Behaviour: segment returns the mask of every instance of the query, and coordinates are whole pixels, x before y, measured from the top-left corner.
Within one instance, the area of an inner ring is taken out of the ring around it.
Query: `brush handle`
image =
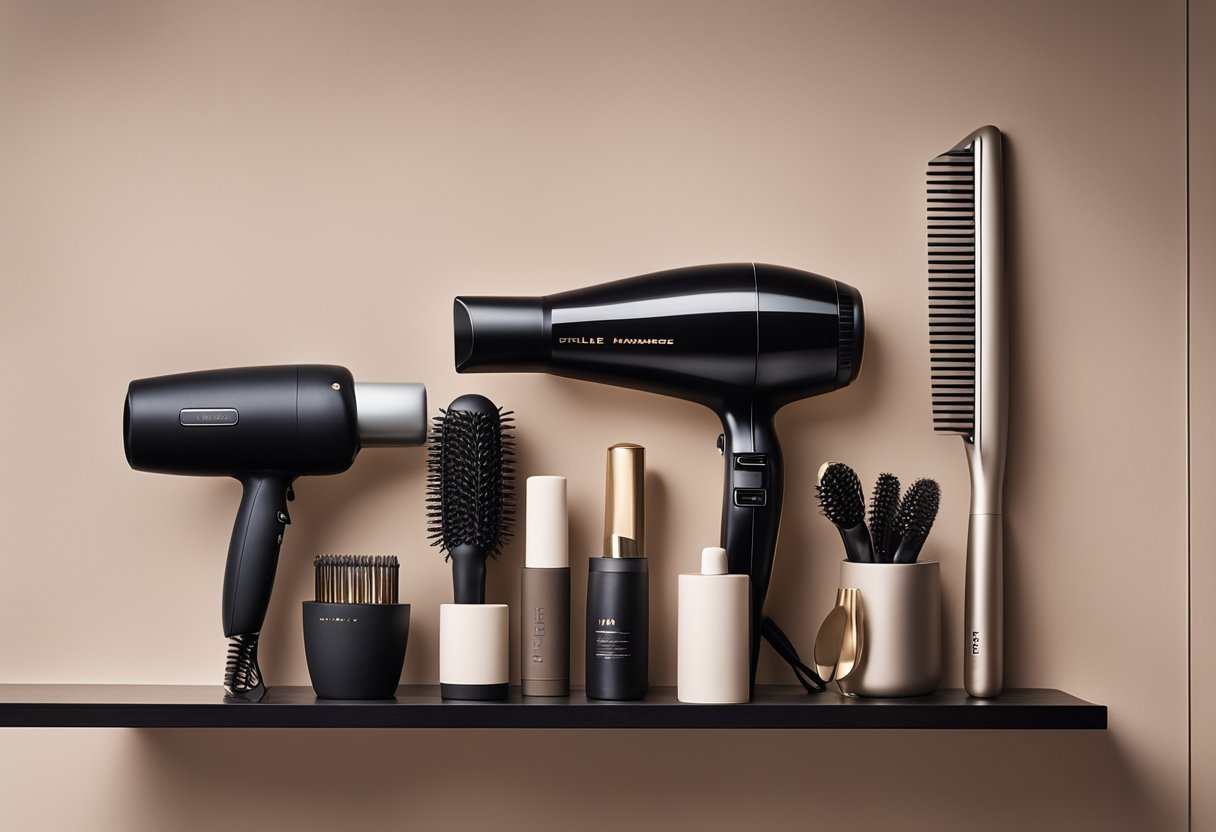
[[[967,693],[972,697],[986,698],[998,696],[1003,686],[1003,517],[998,514],[971,514],[969,523],[965,583],[965,604],[964,683]]]
[[[453,575],[453,599],[456,604],[485,604],[486,561],[487,553],[477,546],[470,544],[461,544],[450,551]]]
[[[899,541],[895,551],[890,562],[900,564],[906,564],[915,563],[924,544],[926,538],[913,538],[903,537]]]
[[[863,521],[856,526],[847,529],[838,527],[845,549],[847,559],[852,562],[868,563],[879,562],[875,555],[867,524]]]

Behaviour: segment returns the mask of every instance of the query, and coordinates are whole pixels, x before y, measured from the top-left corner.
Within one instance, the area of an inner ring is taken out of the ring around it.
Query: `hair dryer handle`
[[[279,475],[252,475],[239,478],[243,488],[242,498],[233,528],[226,565],[223,589],[223,625],[225,637],[258,633],[262,628],[272,589],[284,528],[290,521],[286,507],[288,493],[294,477]]]
[[[748,406],[739,417],[731,410],[723,416],[725,477],[722,519],[722,545],[727,550],[730,573],[749,575],[751,579],[750,642],[750,679],[754,686],[764,614],[763,607],[770,580],[781,518],[784,480],[783,460],[771,413],[758,414],[755,407]]]

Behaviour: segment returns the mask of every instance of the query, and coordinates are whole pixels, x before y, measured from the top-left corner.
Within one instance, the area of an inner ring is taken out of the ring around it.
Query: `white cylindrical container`
[[[931,561],[902,564],[882,563],[862,563],[842,561],[839,586],[860,589],[864,623],[864,647],[858,666],[837,684],[843,694],[882,698],[918,696],[933,693],[940,680],[942,664],[941,645],[942,606],[938,563]]]
[[[723,548],[711,547],[703,550],[701,574],[679,574],[678,608],[677,696],[680,702],[708,704],[745,703],[749,701],[749,619],[750,578],[745,575],[728,574],[726,552]]]
[[[444,699],[478,700],[494,700],[507,698],[509,679],[509,612],[506,604],[440,604],[440,631],[439,670],[441,694]]]

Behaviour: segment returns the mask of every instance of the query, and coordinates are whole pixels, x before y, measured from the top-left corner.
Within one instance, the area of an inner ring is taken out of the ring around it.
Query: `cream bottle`
[[[745,703],[749,701],[749,620],[750,578],[746,575],[728,574],[726,549],[716,547],[703,548],[700,574],[679,574],[678,590],[677,699],[687,703],[718,704]]]

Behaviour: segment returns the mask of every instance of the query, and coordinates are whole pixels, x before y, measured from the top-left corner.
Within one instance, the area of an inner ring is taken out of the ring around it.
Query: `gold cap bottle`
[[[649,580],[644,540],[644,496],[645,448],[627,443],[611,446],[607,453],[604,542],[602,556],[589,558],[585,658],[586,696],[592,700],[637,700],[646,696],[648,677]]]

